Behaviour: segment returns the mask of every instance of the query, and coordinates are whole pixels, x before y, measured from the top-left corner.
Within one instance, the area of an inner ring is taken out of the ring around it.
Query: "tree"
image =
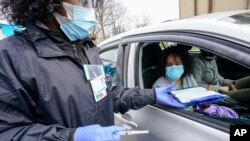
[[[96,14],[97,24],[94,28],[92,35],[96,40],[95,42],[98,43],[112,36],[114,36],[121,33],[131,29],[146,26],[150,24],[150,19],[148,16],[144,15],[141,17],[137,16],[133,16],[133,17],[128,15],[126,9],[121,2],[122,1],[112,0],[102,0],[102,2],[99,7],[99,8],[96,9]]]
[[[143,26],[148,26],[150,23],[150,17],[144,14],[142,17],[143,18],[135,17],[134,20],[134,27],[136,28],[145,27]]]
[[[125,21],[126,10],[124,6],[119,2],[112,0],[103,0],[99,7],[99,8],[96,9],[97,27],[96,25],[95,27],[92,34],[93,37],[96,38],[96,42],[99,42],[106,39],[110,37],[121,33],[125,31],[126,31],[126,25],[124,21]]]
[[[116,35],[126,31],[124,22],[125,20],[126,9],[121,5],[122,4],[118,2],[114,2],[111,6],[110,17],[111,27],[112,31],[112,35]]]

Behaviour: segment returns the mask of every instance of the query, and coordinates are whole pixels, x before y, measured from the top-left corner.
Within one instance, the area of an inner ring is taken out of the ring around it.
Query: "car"
[[[98,44],[100,51],[100,58],[102,59],[106,73],[112,76],[114,85],[122,85],[129,88],[135,87],[146,88],[151,88],[157,77],[157,67],[159,67],[157,61],[161,55],[162,49],[170,46],[177,45],[185,46],[190,49],[189,52],[193,59],[200,54],[200,49],[211,52],[217,55],[218,70],[223,77],[231,79],[238,79],[250,75],[250,10],[243,11],[234,11],[214,13],[185,19],[170,21],[137,29],[123,33],[119,35],[110,38]],[[175,109],[156,104],[147,106],[138,110],[129,110],[125,115],[116,114],[115,119],[117,125],[125,126],[130,129],[139,130],[148,130],[150,134],[122,136],[121,140],[138,141],[181,141],[185,140],[190,141],[229,141],[230,133],[230,125],[239,124],[250,124],[249,105],[240,106],[239,108],[231,107],[240,114],[240,119],[219,118],[203,115],[190,110],[186,110]]]

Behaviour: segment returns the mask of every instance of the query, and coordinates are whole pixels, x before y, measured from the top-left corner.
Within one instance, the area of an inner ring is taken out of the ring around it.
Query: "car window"
[[[163,62],[161,55],[162,57],[162,51],[167,48],[175,46],[179,46],[177,47],[184,49],[189,50],[193,47],[188,45],[182,44],[178,44],[175,42],[167,41],[163,41],[161,42],[151,42],[139,43],[139,44],[141,48],[141,61],[139,66],[141,66],[141,68],[139,68],[141,72],[142,81],[140,85],[141,86],[142,86],[145,88],[152,88],[153,84],[157,79],[158,78],[162,76],[160,74],[162,70],[160,68],[162,60]]]
[[[206,65],[204,70],[199,70],[204,67],[203,61],[197,61],[201,56],[201,52],[202,48],[197,46],[180,43],[165,41],[161,41],[163,42],[140,43],[140,48],[141,58],[139,59],[141,68],[139,68],[141,72],[138,76],[142,78],[140,82],[144,88],[152,88],[156,82],[162,83],[161,86],[167,85],[166,81],[169,82],[169,80],[162,80],[162,78],[167,78],[166,73],[161,73],[162,70],[165,70],[163,64],[161,64],[163,59],[162,55],[163,55],[162,51],[170,47],[179,47],[187,50],[191,58],[192,63],[191,70],[192,78],[198,83],[197,86],[191,86],[194,87],[202,87],[206,89],[210,89],[208,86],[214,87],[211,90],[222,94],[226,96],[226,98],[222,100],[211,103],[212,104],[200,105],[202,110],[198,111],[198,110],[191,106],[188,107],[184,110],[196,114],[201,115],[226,122],[231,123],[237,124],[241,123],[244,124],[250,121],[250,71],[249,69],[223,57],[217,55],[210,52],[211,54],[215,55],[214,62],[217,66],[215,66],[215,71],[211,69],[211,64]],[[182,81],[184,83],[188,83],[192,84],[191,77]],[[203,85],[203,83],[210,83],[212,84]],[[214,72],[216,75],[214,78],[212,75]],[[229,89],[224,92],[224,88]],[[226,116],[226,114],[231,114],[230,116]],[[201,74],[200,78],[202,81],[198,79]],[[216,80],[218,81],[211,83]]]
[[[200,48],[196,46],[192,46],[192,48],[188,51],[193,61],[195,59],[196,57],[197,56],[200,54]]]
[[[113,80],[114,80],[116,73],[116,65],[117,61],[118,47],[114,47],[116,48],[112,48],[104,51],[99,54],[101,55],[99,55],[103,63],[104,67],[105,73],[111,76]]]

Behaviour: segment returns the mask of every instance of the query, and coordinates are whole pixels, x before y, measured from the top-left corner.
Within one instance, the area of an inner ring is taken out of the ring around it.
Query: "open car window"
[[[228,96],[229,97],[219,101],[204,105],[200,105],[197,111],[197,107],[191,106],[186,107],[185,111],[187,111],[193,114],[201,115],[206,117],[225,122],[231,124],[245,124],[250,123],[250,92],[249,94],[250,86],[250,71],[249,69],[223,57],[222,57],[215,54],[214,61],[216,64],[217,74],[216,78],[210,76],[209,70],[202,71],[202,79],[208,79],[206,81],[213,81],[214,78],[218,80],[217,84],[214,83],[209,85],[214,85],[215,88],[211,90]],[[141,64],[139,70],[140,72],[138,77],[142,78],[140,82],[144,88],[152,88],[158,79],[167,77],[161,73],[162,67],[163,66],[162,61],[163,50],[170,47],[176,46],[187,50],[191,58],[192,64],[193,62],[192,69],[191,75],[197,76],[193,73],[198,73],[196,69],[202,69],[202,64],[195,65],[196,61],[201,55],[201,51],[203,48],[197,46],[174,42],[163,41],[161,42],[151,42],[139,43],[141,56],[139,60]],[[229,92],[227,93],[218,88],[221,87],[229,87]],[[198,79],[198,87],[203,87],[208,89],[208,85],[203,85]],[[228,116],[225,114],[232,114],[232,116]],[[194,76],[195,80],[198,78]],[[207,65],[206,67],[212,67]],[[234,88],[230,87],[234,85]],[[214,52],[209,52],[212,54]]]

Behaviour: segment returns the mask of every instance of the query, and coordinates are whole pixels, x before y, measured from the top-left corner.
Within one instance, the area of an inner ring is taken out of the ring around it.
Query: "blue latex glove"
[[[126,130],[126,128],[116,126],[102,127],[100,125],[94,124],[96,125],[85,126],[87,127],[81,127],[77,128],[75,133],[74,136],[74,141],[120,141],[120,136],[117,132]]]
[[[176,84],[171,84],[165,87],[157,88],[155,88],[156,96],[156,103],[161,104],[163,105],[172,107],[181,109],[185,108],[185,106],[177,101],[171,94],[170,92],[171,90],[175,85]]]

